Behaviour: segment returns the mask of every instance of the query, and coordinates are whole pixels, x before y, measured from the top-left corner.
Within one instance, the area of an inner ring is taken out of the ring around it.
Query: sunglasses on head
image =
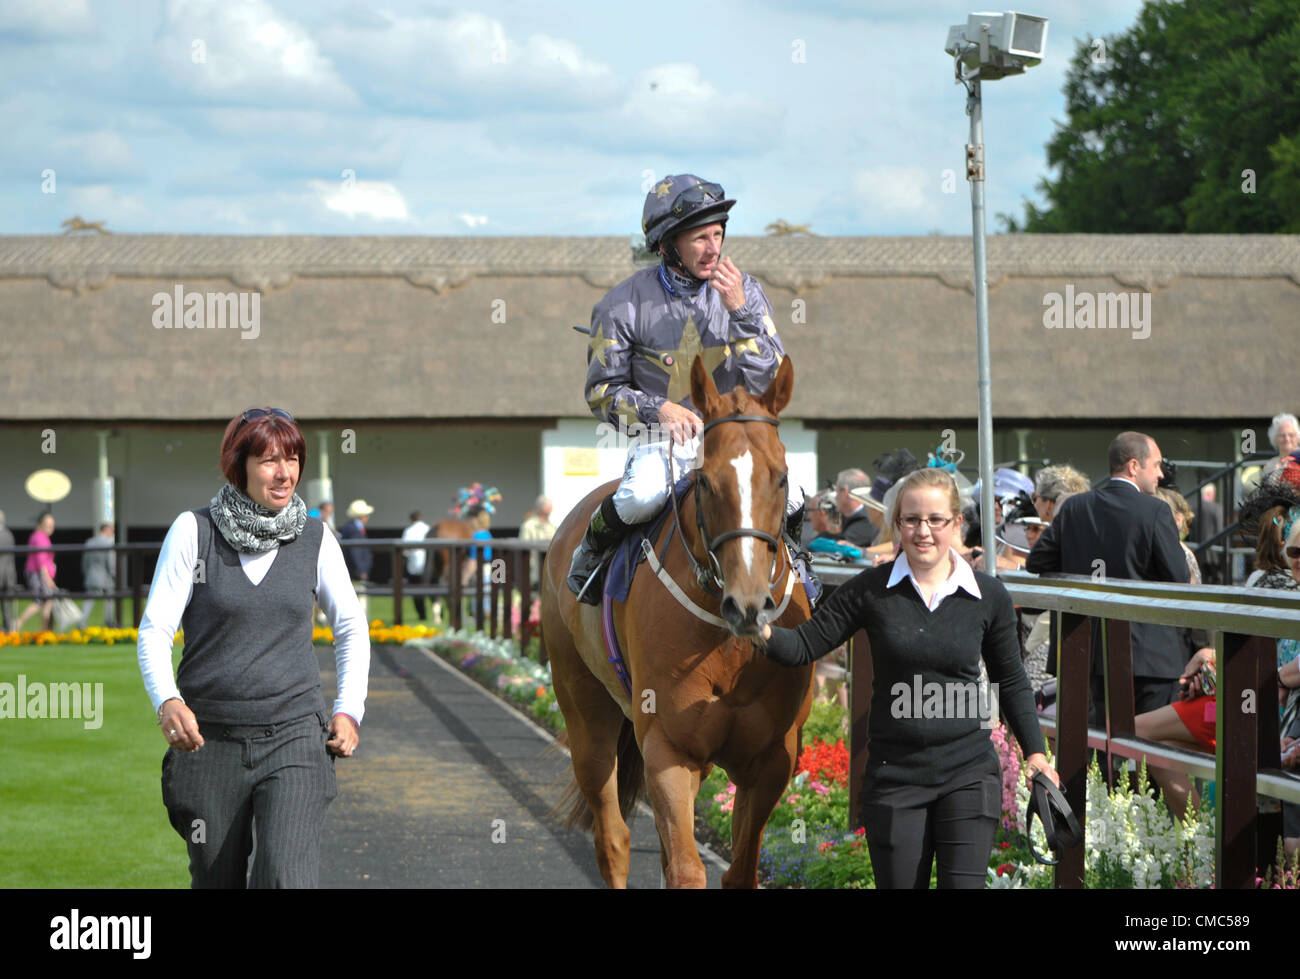
[[[724,199],[724,192],[722,187],[715,183],[707,182],[689,188],[677,196],[672,209],[673,213],[680,216],[689,208],[693,210],[697,206],[716,202]]]
[[[241,418],[241,426],[246,423],[252,422],[269,415],[280,417],[292,423],[296,423],[292,415],[285,410],[274,408],[252,408],[243,412]]]

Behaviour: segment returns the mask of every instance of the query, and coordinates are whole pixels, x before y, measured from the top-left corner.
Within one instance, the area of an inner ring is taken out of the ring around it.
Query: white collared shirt
[[[1126,483],[1138,490],[1139,492],[1143,492],[1139,486],[1133,481],[1123,477],[1112,476],[1110,477],[1112,481],[1117,481]]]
[[[952,570],[948,578],[936,585],[926,609],[933,612],[947,596],[954,594],[960,587],[979,600],[982,596],[970,565],[955,550],[951,546],[949,554]],[[913,574],[905,551],[901,550],[895,560],[887,586],[891,588],[897,585],[906,576],[925,602],[925,597],[920,585]]]

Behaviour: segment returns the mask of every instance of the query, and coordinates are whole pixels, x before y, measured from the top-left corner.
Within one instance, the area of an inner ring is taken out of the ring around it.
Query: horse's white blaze
[[[748,528],[753,526],[752,514],[753,494],[753,460],[749,450],[745,450],[744,454],[730,461],[737,473],[740,504],[740,526]],[[741,537],[742,557],[747,569],[753,572],[754,550],[754,538],[749,536]]]

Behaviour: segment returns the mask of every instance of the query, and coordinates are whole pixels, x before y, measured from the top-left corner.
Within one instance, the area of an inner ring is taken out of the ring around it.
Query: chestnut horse
[[[423,584],[436,584],[450,590],[452,584],[449,577],[450,562],[443,550],[431,548],[421,580]],[[456,539],[469,541],[472,537],[475,529],[466,519],[448,517],[441,520],[426,533],[425,539]],[[444,601],[449,605],[451,599],[434,596],[431,600],[431,609],[435,623],[442,623],[441,606]]]
[[[792,626],[808,618],[808,603],[781,539],[787,490],[785,450],[777,435],[776,416],[790,402],[793,367],[786,358],[765,394],[755,399],[742,388],[722,397],[698,357],[691,369],[691,397],[705,421],[693,492],[681,502],[679,524],[670,516],[656,543],[666,571],[707,620],[687,609],[647,565],[639,569],[626,603],[614,603],[613,618],[631,680],[630,697],[606,657],[599,607],[578,603],[566,584],[568,561],[596,507],[615,484],[606,484],[586,497],[557,530],[542,581],[542,622],[557,700],[565,720],[578,800],[568,814],[569,824],[592,827],[599,870],[610,888],[627,886],[630,836],[626,821],[642,788],[648,789],[661,844],[661,863],[668,887],[703,887],[707,877],[694,840],[694,802],[702,780],[716,762],[737,786],[732,820],[733,861],[722,882],[725,887],[756,887],[759,849],[765,825],[793,773],[799,749],[800,729],[811,707],[813,667],[789,669],[771,663],[751,643],[767,621]]]

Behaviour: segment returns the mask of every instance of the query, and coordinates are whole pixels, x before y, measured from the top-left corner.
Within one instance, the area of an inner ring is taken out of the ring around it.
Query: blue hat
[[[728,212],[737,201],[727,198],[721,185],[706,181],[692,174],[668,175],[653,186],[647,195],[643,210],[642,229],[646,237],[646,248],[652,252],[657,250],[660,243],[677,232],[714,223],[726,224]]]

